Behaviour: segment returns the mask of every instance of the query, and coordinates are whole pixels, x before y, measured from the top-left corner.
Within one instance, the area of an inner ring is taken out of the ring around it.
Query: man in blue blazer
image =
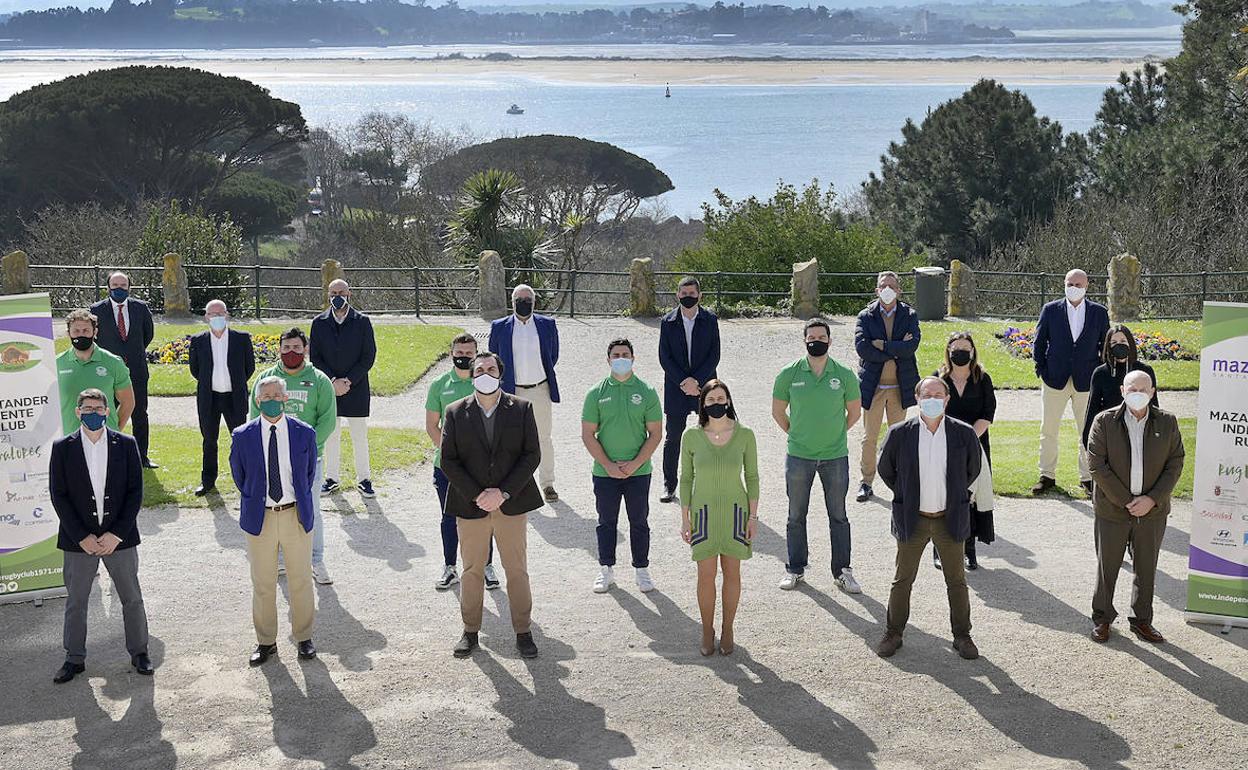
[[[1101,362],[1101,351],[1110,323],[1107,307],[1086,298],[1089,280],[1084,270],[1074,269],[1065,276],[1065,298],[1044,304],[1037,326],[1033,351],[1036,375],[1041,379],[1042,399],[1042,433],[1039,462],[1040,479],[1032,488],[1032,494],[1041,494],[1056,485],[1056,471],[1059,455],[1059,431],[1067,403],[1072,404],[1078,437],[1083,435],[1092,373]],[[1092,492],[1092,482],[1085,448],[1077,443],[1080,482],[1090,497]]]
[[[513,314],[492,322],[487,349],[498,355],[503,363],[502,389],[532,403],[540,440],[541,460],[537,478],[547,503],[559,500],[555,487],[555,459],[552,438],[552,404],[561,402],[555,369],[559,356],[559,339],[555,318],[534,314],[535,290],[527,284],[519,284],[512,291]]]
[[[315,611],[312,568],[312,532],[314,525],[314,490],[317,462],[316,429],[283,412],[287,394],[285,381],[279,376],[266,377],[256,384],[256,402],[261,414],[233,431],[230,458],[232,477],[241,494],[240,526],[246,533],[253,593],[252,610],[258,645],[248,661],[254,667],[263,664],[276,651],[277,629],[277,588],[279,548],[284,558],[288,587],[292,632],[301,660],[317,656],[311,637]]]
[[[148,383],[149,369],[146,356],[148,347],[154,339],[154,326],[152,314],[146,303],[130,296],[130,284],[127,274],[115,271],[108,278],[109,297],[90,306],[90,311],[98,318],[97,344],[105,350],[123,358],[130,373],[134,397],[134,406],[130,418],[133,435],[136,440],[144,468],[158,467],[149,457]]]
[[[674,499],[678,480],[678,466],[681,438],[686,426],[688,414],[697,410],[698,393],[704,384],[717,376],[716,370],[720,359],[720,337],[717,315],[700,306],[700,284],[695,277],[684,277],[678,285],[676,295],[679,306],[664,316],[660,325],[659,360],[664,372],[663,402],[666,419],[663,459],[664,492],[660,501],[669,503]]]

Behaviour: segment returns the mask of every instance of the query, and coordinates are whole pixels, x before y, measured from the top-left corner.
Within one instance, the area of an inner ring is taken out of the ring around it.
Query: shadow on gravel
[[[335,496],[337,512],[323,509],[323,516],[333,517],[326,524],[336,518],[348,536],[348,547],[362,556],[386,562],[389,568],[397,572],[406,572],[412,568],[412,560],[423,558],[427,553],[422,546],[408,540],[406,534],[390,520],[377,499],[365,500],[353,504],[344,496]]]
[[[213,518],[214,534],[216,541],[222,548],[246,551],[245,533],[241,528],[239,522],[239,512],[232,506],[228,505],[220,495],[214,494],[205,497]]]
[[[706,666],[726,684],[737,688],[739,702],[753,712],[759,720],[776,731],[793,747],[819,756],[837,768],[874,768],[872,756],[878,749],[870,737],[849,720],[812,695],[800,684],[783,679],[771,669],[751,657],[739,639],[734,655],[703,658],[697,650],[701,637],[701,624],[686,614],[667,596],[656,590],[645,595],[654,605],[653,610],[628,591],[613,591],[609,593],[632,618],[638,629],[651,638],[650,649],[674,664]]]
[[[358,767],[351,758],[376,747],[376,737],[371,722],[339,690],[324,663],[320,659],[286,662],[277,658],[261,668],[271,690],[274,742],[287,758],[312,760],[334,770]],[[302,671],[306,693],[297,685],[287,666],[297,666]]]
[[[583,551],[593,556],[597,564],[597,544],[595,532],[597,524],[597,515],[594,511],[592,518],[583,518],[575,509],[562,500],[554,503],[548,503],[543,507],[528,514],[528,521],[534,532],[551,546],[564,550]],[[621,526],[621,532],[626,532],[627,522]],[[617,543],[622,542],[622,538],[617,538]]]
[[[338,658],[343,667],[354,672],[370,671],[375,667],[370,653],[386,649],[389,640],[381,633],[365,626],[342,605],[336,592],[332,585],[318,585],[317,590],[317,630],[315,637],[319,647],[323,642],[324,648],[319,651],[320,655],[330,654]]]
[[[906,646],[886,662],[910,674],[930,677],[959,696],[1000,733],[1032,753],[1077,762],[1089,768],[1122,768],[1132,755],[1131,747],[1122,737],[1104,725],[1077,712],[1064,709],[1018,685],[1005,671],[983,656],[974,661],[962,661],[950,647],[950,641],[909,626],[905,633]],[[802,584],[798,589],[863,641],[872,652],[884,629],[885,606],[866,594],[851,595],[875,621],[869,621],[808,584]]]

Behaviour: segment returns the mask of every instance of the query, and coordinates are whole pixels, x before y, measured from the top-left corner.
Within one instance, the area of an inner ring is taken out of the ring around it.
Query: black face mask
[[[679,303],[686,309],[690,309],[697,305],[699,301],[699,297],[690,296],[686,295],[678,298]]]
[[[469,356],[457,356],[452,358],[454,366],[457,369],[466,371],[471,369],[473,357]]]
[[[827,354],[829,347],[829,343],[825,341],[808,341],[806,344],[806,348],[809,354],[814,357],[821,357]]]
[[[709,404],[705,406],[705,413],[712,418],[721,418],[727,415],[729,407],[727,404]]]
[[[959,366],[964,366],[969,364],[972,359],[972,355],[970,351],[962,350],[955,350],[950,353],[950,360],[952,364]]]
[[[524,298],[514,300],[514,309],[517,316],[523,317],[527,317],[532,314],[533,308],[533,300]]]
[[[85,351],[90,349],[94,343],[94,338],[92,337],[81,336],[71,338],[71,343],[74,348],[80,351]]]
[[[1111,345],[1110,352],[1115,359],[1125,360],[1129,358],[1130,348],[1128,344],[1122,343]]]

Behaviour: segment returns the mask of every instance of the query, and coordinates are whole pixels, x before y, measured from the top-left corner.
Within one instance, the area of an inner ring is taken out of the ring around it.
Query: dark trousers
[[[688,409],[681,411],[677,407],[675,411],[667,411],[666,416],[662,464],[665,491],[669,493],[677,489],[679,480],[678,476],[681,440],[687,423],[688,415],[694,410]]]
[[[202,439],[202,462],[201,481],[206,488],[214,485],[218,475],[218,444],[220,421],[224,417],[228,429],[232,431],[244,423],[246,416],[244,412],[235,410],[233,394],[229,393],[221,393],[213,392],[206,411],[201,410],[198,416]],[[138,424],[136,420],[135,425],[136,441],[138,434]],[[318,495],[320,490],[312,490]]]
[[[969,636],[971,628],[969,597],[963,560],[965,542],[956,540],[949,534],[946,517],[932,518],[920,516],[913,534],[909,540],[898,542],[895,569],[887,610],[887,631],[900,636],[908,622],[912,587],[919,571],[923,553],[929,540],[940,553],[950,612],[952,632],[955,639]]]
[[[445,513],[446,499],[450,482],[440,468],[435,467],[433,473],[433,483],[439,499],[439,509],[441,513],[441,522],[440,527],[445,565],[451,567],[456,566],[459,538],[456,517]],[[494,544],[491,538],[486,564],[491,564],[494,550]]]
[[[81,664],[85,662],[89,599],[94,578],[102,560],[110,576],[122,605],[127,649],[131,657],[147,652],[149,636],[144,604],[138,578],[138,563],[137,548],[131,547],[102,557],[76,552],[65,552],[63,576],[67,592],[63,636],[67,662]]]
[[[1112,623],[1118,615],[1113,605],[1115,587],[1128,542],[1133,546],[1132,568],[1134,575],[1132,598],[1132,619],[1152,624],[1153,614],[1154,583],[1159,554],[1166,529],[1167,518],[1156,514],[1121,522],[1097,516],[1094,523],[1094,532],[1098,563],[1098,578],[1093,600],[1092,620],[1096,623]]]
[[[651,479],[651,474],[646,474],[623,479],[594,476],[593,482],[598,518],[597,535],[599,562],[603,566],[614,566],[616,562],[616,552],[620,507],[622,501],[628,517],[632,564],[636,568],[647,568],[650,545],[650,529],[648,525],[648,501]]]

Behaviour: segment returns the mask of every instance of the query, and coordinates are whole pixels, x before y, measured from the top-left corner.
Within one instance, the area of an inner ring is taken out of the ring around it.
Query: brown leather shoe
[[[1091,634],[1092,639],[1098,643],[1106,643],[1110,636],[1110,623],[1098,623],[1095,624]]]
[[[1145,621],[1130,620],[1130,626],[1131,630],[1136,636],[1145,641],[1156,644],[1165,643],[1165,638],[1149,623]]]
[[[877,646],[876,651],[879,656],[883,658],[887,658],[892,657],[903,644],[901,635],[886,632]]]
[[[1055,480],[1046,476],[1041,476],[1039,480],[1031,489],[1031,493],[1034,495],[1038,495],[1042,494],[1056,486]]]
[[[977,647],[971,638],[968,636],[955,639],[952,645],[962,658],[968,660],[976,660],[979,656],[979,652]]]

